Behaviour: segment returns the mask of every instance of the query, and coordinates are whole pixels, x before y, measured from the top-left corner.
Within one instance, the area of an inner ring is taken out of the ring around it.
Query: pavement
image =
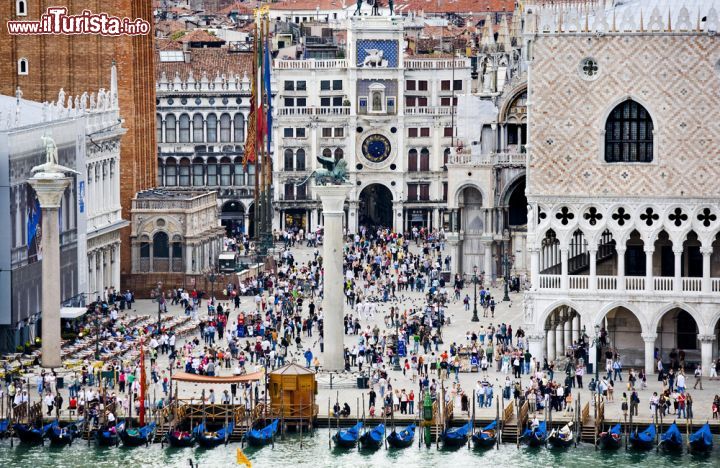
[[[503,293],[502,288],[491,288],[491,292],[496,299],[497,305],[494,318],[484,317],[479,306],[479,322],[472,322],[472,303],[469,311],[464,310],[462,300],[451,302],[446,313],[450,323],[443,327],[444,344],[440,345],[440,352],[454,342],[459,344],[467,340],[466,335],[468,331],[478,331],[481,324],[486,328],[492,324],[509,323],[515,330],[522,325],[522,293],[510,293],[510,301],[502,301]],[[321,371],[318,376],[318,394],[316,398],[321,417],[327,415],[329,402],[347,402],[352,409],[351,418],[355,418],[364,392],[366,402],[368,390],[355,388],[357,373],[332,374],[332,388],[330,388],[330,374]],[[720,393],[719,381],[709,381],[707,377],[703,378],[704,390],[693,390],[694,377],[688,376],[687,382],[694,401],[695,420],[711,420],[711,406],[714,395]],[[385,326],[384,319],[391,305],[396,305],[403,309],[423,305],[422,293],[412,292],[403,292],[401,302],[381,304],[374,317],[361,320],[362,327],[378,325],[382,333],[392,334],[394,330]],[[661,392],[661,384],[654,375],[648,375],[648,388],[639,390],[640,403],[638,416],[634,420],[640,422],[650,421],[651,417],[648,401],[653,391]],[[614,401],[606,402],[605,419],[609,420],[624,421],[619,403],[628,381],[616,382]],[[466,373],[460,372],[457,384],[452,377],[441,382],[447,392],[456,384],[471,396],[476,381],[481,379],[481,373]],[[394,389],[414,390],[418,394],[419,384],[411,380],[409,371],[407,377],[400,371],[394,371],[388,363],[390,382]],[[179,382],[179,398],[199,398],[203,388],[207,391],[214,386]],[[157,305],[149,300],[138,300],[127,314],[148,314],[154,316],[157,312]],[[501,395],[501,385],[506,375],[493,369],[483,374],[494,386],[494,396]],[[254,306],[253,297],[242,297],[240,309],[231,311],[228,323],[235,321],[239,312],[251,310]],[[494,401],[490,408],[475,408],[477,419],[491,419],[495,417],[496,409]],[[296,261],[303,262],[312,257],[312,248],[298,247],[293,249]],[[323,361],[315,333],[311,342],[303,336],[304,348],[311,347],[313,354]],[[590,391],[573,389],[575,399],[579,396],[582,406],[593,399]],[[301,351],[292,350],[286,361],[304,365],[305,361]],[[472,406],[468,415],[460,412],[459,400],[455,406],[454,414],[456,418],[472,416]],[[187,341],[199,336],[199,332],[179,339],[176,344],[178,349]],[[345,344],[350,347],[359,340],[357,335],[345,335]],[[181,307],[169,305],[168,314],[179,315],[184,313]],[[161,395],[162,389],[159,384],[150,388],[149,395]],[[160,354],[159,363],[160,367],[167,367],[167,357]],[[228,386],[215,385],[215,393],[219,396]],[[472,286],[467,284],[460,297],[468,293],[472,298]],[[529,376],[524,374],[521,378],[523,389],[529,381]],[[221,375],[231,375],[232,369],[219,369]],[[591,375],[585,375],[585,383],[589,382]],[[556,373],[556,377],[564,378],[564,373]],[[32,388],[33,398],[37,398],[36,390]],[[344,313],[352,313],[348,305]],[[223,296],[219,295],[218,301],[223,302]],[[416,412],[419,399],[416,395]],[[402,420],[404,415],[395,415]],[[558,420],[559,414],[552,419]],[[503,407],[509,402],[503,401]],[[207,305],[203,302],[203,310]]]

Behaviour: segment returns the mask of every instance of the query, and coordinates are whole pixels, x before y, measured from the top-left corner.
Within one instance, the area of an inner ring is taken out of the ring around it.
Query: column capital
[[[641,336],[646,343],[650,342],[654,343],[657,338],[657,333],[643,333]]]
[[[620,254],[625,255],[623,254],[627,251],[626,250],[625,246],[620,246],[622,247],[618,248],[615,249],[618,254]]]
[[[655,249],[654,250],[654,245],[648,245],[643,248],[645,249],[643,249],[646,254],[650,254],[654,253]]]
[[[682,254],[684,250],[682,247],[673,247],[672,251],[676,256],[678,255],[682,255]]]
[[[712,255],[713,251],[712,247],[702,247],[701,246],[700,251],[703,256],[708,256]]]
[[[702,343],[711,343],[716,339],[715,335],[709,334],[701,334],[697,336],[697,339]]]

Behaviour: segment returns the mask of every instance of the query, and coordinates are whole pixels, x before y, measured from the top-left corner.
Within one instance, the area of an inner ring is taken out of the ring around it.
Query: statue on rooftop
[[[354,11],[353,16],[357,15],[361,15],[361,9],[363,1],[364,0],[357,0],[357,3],[355,13]]]

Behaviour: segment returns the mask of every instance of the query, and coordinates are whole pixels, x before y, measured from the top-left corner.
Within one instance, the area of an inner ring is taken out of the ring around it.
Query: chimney
[[[186,63],[190,63],[191,59],[191,55],[190,51],[189,42],[184,42],[183,44],[183,48],[184,62]]]

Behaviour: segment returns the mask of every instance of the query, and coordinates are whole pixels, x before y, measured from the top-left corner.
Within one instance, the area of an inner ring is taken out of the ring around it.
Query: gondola
[[[168,432],[166,437],[168,442],[171,447],[182,448],[194,446],[198,434],[204,431],[204,424],[202,423],[192,430],[190,432],[175,430]]]
[[[443,442],[443,446],[447,448],[454,448],[462,446],[466,443],[472,429],[472,422],[469,422],[460,427],[444,430],[441,435],[441,439]]]
[[[125,447],[138,447],[152,442],[156,429],[156,423],[153,422],[139,428],[124,428],[119,434],[120,439]]]
[[[689,436],[689,450],[692,452],[706,452],[712,450],[713,442],[712,434],[708,423],[706,423],[698,430]]]
[[[258,430],[252,428],[247,434],[247,440],[249,444],[253,446],[260,447],[264,446],[272,442],[275,435],[278,429],[279,420],[275,418],[270,424],[263,428]]]
[[[530,429],[526,429],[523,433],[521,437],[528,446],[535,447],[541,446],[545,444],[547,440],[546,422],[544,421],[539,423],[538,427]]]
[[[574,433],[572,429],[573,424],[574,423],[570,422],[564,426],[560,430],[554,429],[551,431],[548,437],[548,441],[550,445],[556,448],[565,448],[569,447],[574,444]]]
[[[204,448],[214,448],[227,442],[234,429],[234,423],[230,422],[227,426],[224,426],[216,432],[212,432],[204,431],[198,434],[197,440],[199,445]]]
[[[416,425],[412,423],[403,430],[399,432],[394,431],[387,437],[387,441],[390,446],[394,448],[405,448],[409,447],[413,444]]]
[[[55,423],[48,432],[48,437],[53,445],[71,445],[74,439],[79,438],[80,430],[79,428],[84,420],[79,420],[64,425],[55,420]]]
[[[359,421],[356,425],[346,430],[338,430],[336,434],[334,434],[332,438],[334,441],[337,447],[345,448],[349,448],[354,447],[358,440],[360,431],[364,425]]]
[[[660,444],[665,450],[678,452],[683,450],[683,439],[682,434],[679,429],[676,423],[674,421],[668,428],[666,432],[661,435]]]
[[[654,424],[650,424],[645,430],[641,432],[637,429],[629,435],[629,441],[632,448],[640,450],[648,450],[654,448],[655,446],[656,429]]]
[[[598,442],[601,449],[615,450],[622,446],[622,429],[620,424],[615,424],[609,431],[603,432],[599,434]]]
[[[490,448],[494,447],[497,443],[497,423],[498,422],[494,421],[489,424],[481,429],[480,431],[473,434],[472,439],[473,443],[476,448]]]
[[[360,436],[359,440],[362,448],[375,450],[381,447],[383,443],[385,428],[384,424],[379,424],[374,428],[370,431],[367,431]]]
[[[8,436],[10,432],[10,420],[8,419],[4,419],[0,420],[0,438],[3,438]]]
[[[105,447],[118,446],[120,440],[119,433],[123,431],[125,427],[125,421],[117,423],[115,426],[113,426],[100,429],[96,432],[96,438],[97,442],[100,447]]]
[[[14,424],[13,429],[22,443],[35,445],[42,444],[44,439],[50,429],[55,423],[53,422],[45,425],[40,426],[18,423]]]

